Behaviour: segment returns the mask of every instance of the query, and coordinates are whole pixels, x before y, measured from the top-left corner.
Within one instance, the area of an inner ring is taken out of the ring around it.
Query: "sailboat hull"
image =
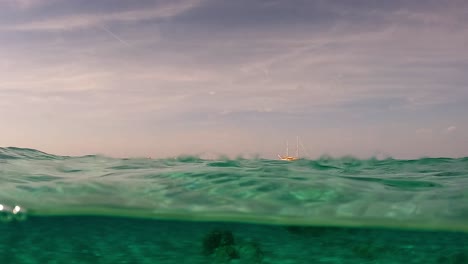
[[[299,137],[297,137],[296,155],[297,156],[289,156],[289,145],[287,140],[286,145],[286,156],[284,156],[278,155],[279,159],[282,160],[287,161],[291,161],[298,160],[299,158]]]
[[[291,161],[297,160],[299,159],[298,157],[286,156],[283,157],[279,155],[278,156],[280,160]]]

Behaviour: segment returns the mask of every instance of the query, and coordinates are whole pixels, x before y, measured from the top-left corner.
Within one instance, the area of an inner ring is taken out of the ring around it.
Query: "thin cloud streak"
[[[122,39],[114,33],[107,28],[101,25],[101,26],[98,27],[100,28],[106,32],[114,38],[120,42],[125,45],[130,46],[130,44]]]
[[[60,0],[2,0],[5,2],[2,4],[6,4],[8,6],[21,9],[23,10],[25,9],[29,9],[37,7],[42,5],[49,4]],[[1,8],[1,4],[0,2],[0,6]]]
[[[0,30],[15,31],[54,31],[71,30],[101,26],[104,24],[115,23],[129,23],[142,22],[148,20],[163,19],[176,16],[193,8],[200,4],[202,0],[183,0],[185,1],[169,2],[160,6],[146,8],[138,10],[133,10],[116,12],[104,14],[95,14],[89,13],[55,17],[47,19],[43,19],[35,21],[4,26],[0,27]]]

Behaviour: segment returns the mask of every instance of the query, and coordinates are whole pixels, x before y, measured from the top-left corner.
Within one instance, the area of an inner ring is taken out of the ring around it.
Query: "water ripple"
[[[190,155],[168,159],[117,159],[100,156],[66,157],[57,156],[30,149],[0,148],[0,203],[21,204],[30,209],[29,214],[41,215],[60,214],[83,214],[118,215],[141,217],[220,220],[292,224],[315,224],[393,226],[399,227],[408,226],[420,228],[468,230],[466,215],[468,208],[468,159],[428,158],[416,160],[374,159],[362,160],[351,157],[338,158],[324,157],[317,160],[300,160],[293,162],[259,159],[236,159],[204,160]],[[5,204],[4,219],[10,218],[7,214],[12,207]]]

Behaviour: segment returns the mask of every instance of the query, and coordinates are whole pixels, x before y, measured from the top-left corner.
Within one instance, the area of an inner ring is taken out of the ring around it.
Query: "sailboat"
[[[289,153],[289,144],[287,140],[286,145],[286,156],[282,156],[278,154],[278,156],[280,160],[291,161],[298,160],[299,158],[299,139],[297,136],[296,152],[296,156],[290,156]]]

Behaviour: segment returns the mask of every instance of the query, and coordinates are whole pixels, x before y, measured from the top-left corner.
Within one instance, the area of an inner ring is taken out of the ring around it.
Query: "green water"
[[[291,162],[258,159],[214,160],[203,160],[196,157],[180,157],[172,159],[116,159],[98,156],[66,157],[52,155],[29,149],[0,148],[0,263],[460,263],[468,263],[468,159],[428,158],[415,160],[332,158]]]
[[[0,263],[166,263],[325,263],[468,263],[468,235],[464,233],[446,232],[373,229],[326,228],[210,222],[165,221],[106,217],[66,216],[68,217],[35,217],[23,222],[0,225],[0,232],[2,240],[0,244]],[[214,230],[231,231],[235,242],[229,246],[238,252],[238,257],[230,259],[221,248],[209,255],[204,252],[203,242]]]

